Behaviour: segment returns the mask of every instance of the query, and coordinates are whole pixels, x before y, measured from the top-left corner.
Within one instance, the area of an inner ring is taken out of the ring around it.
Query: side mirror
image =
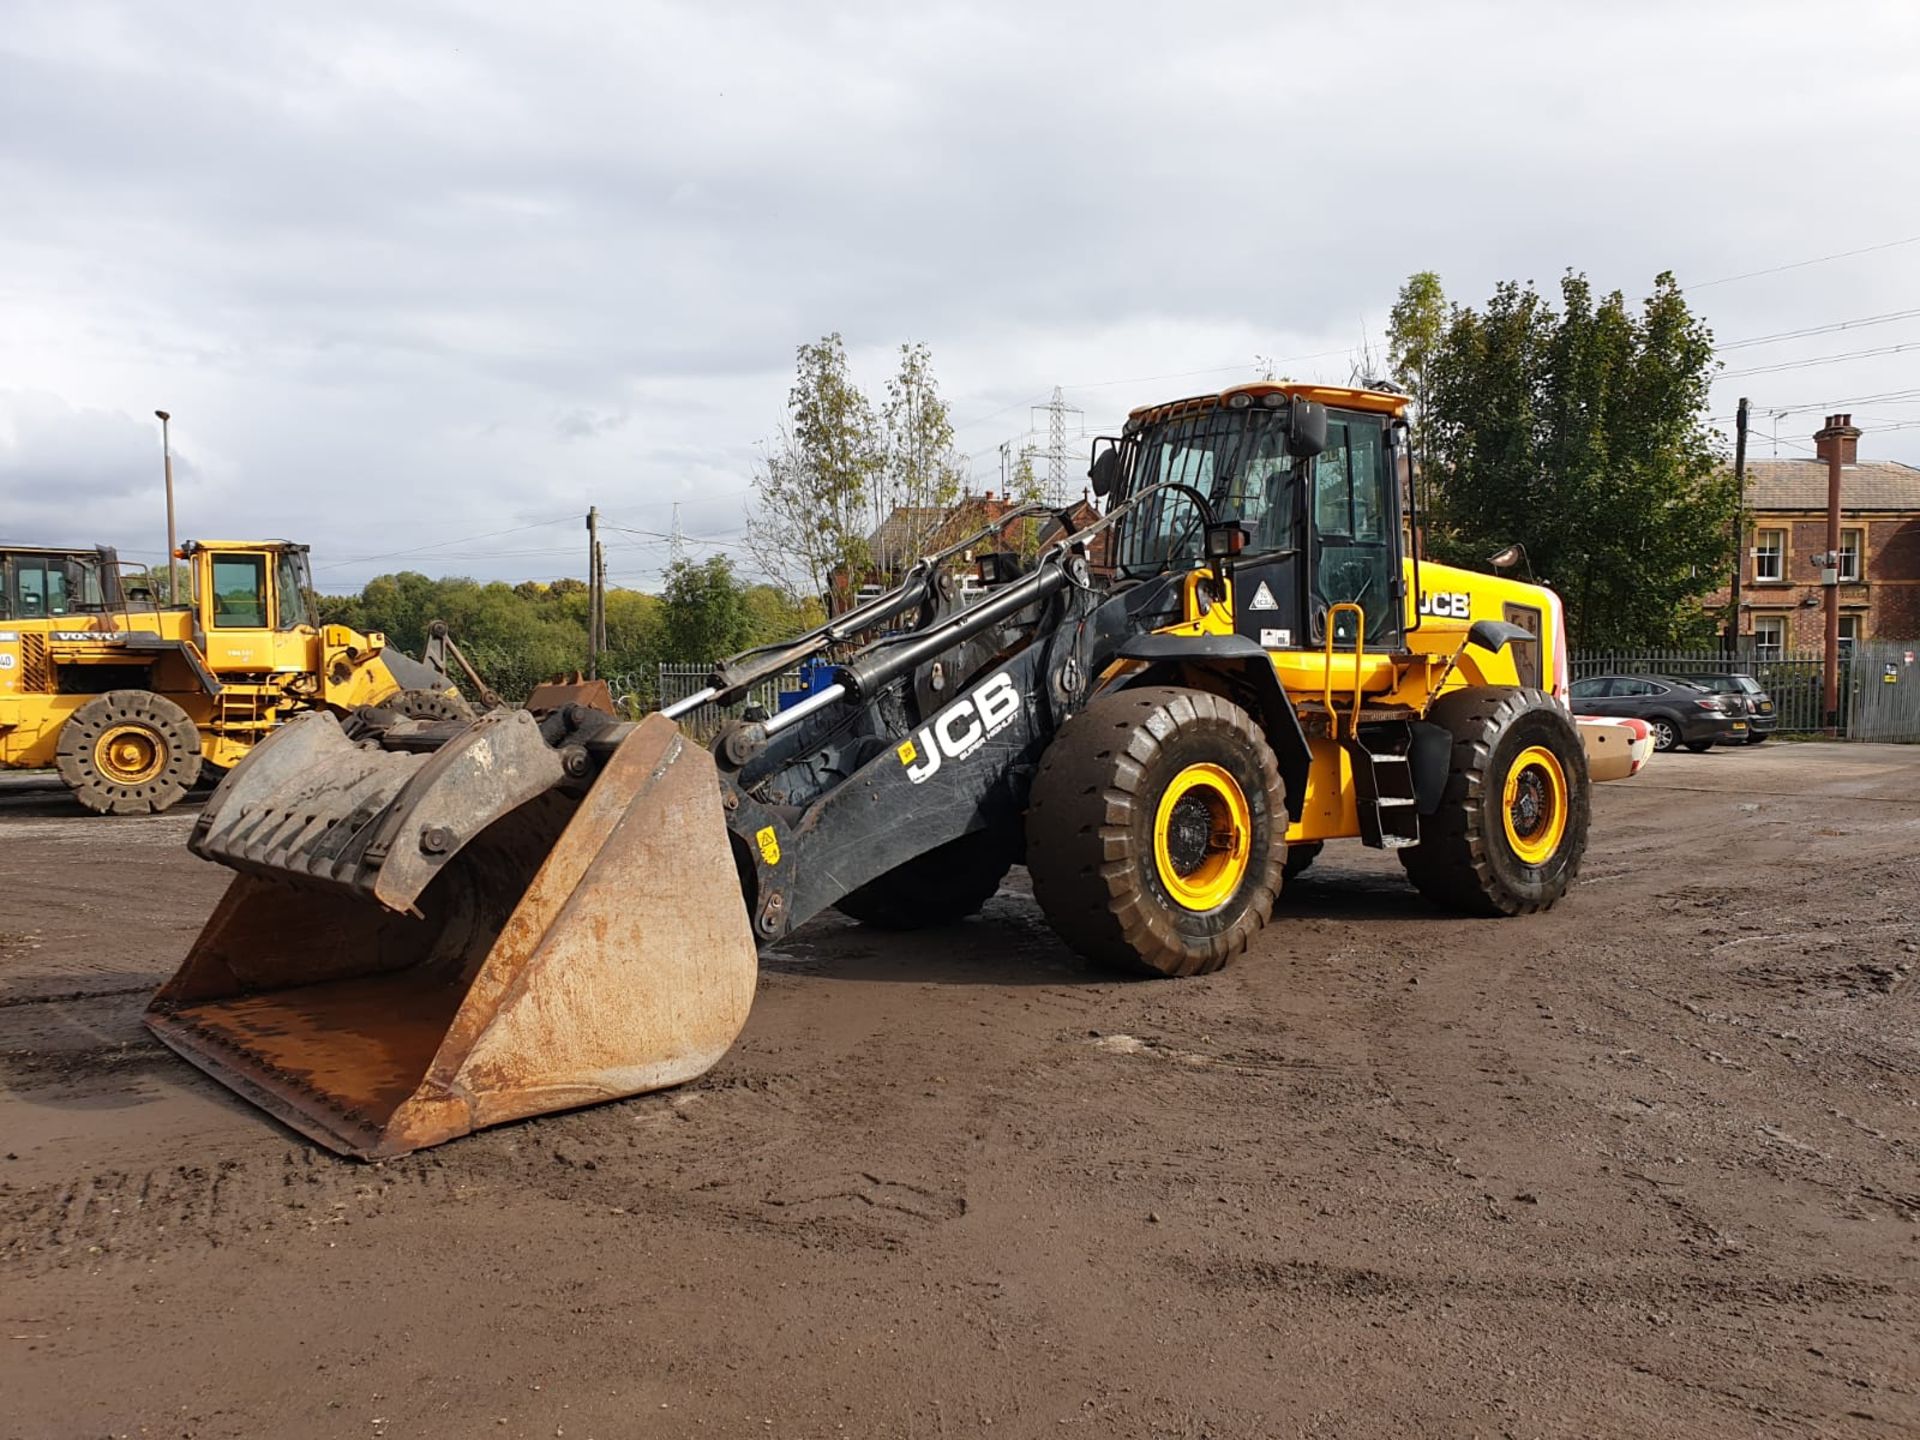
[[[1092,491],[1096,496],[1105,497],[1111,492],[1120,479],[1121,469],[1119,448],[1115,442],[1103,439],[1095,442],[1095,446],[1106,445],[1106,449],[1097,451],[1089,468],[1088,475]]]
[[[1287,449],[1293,458],[1310,458],[1324,452],[1328,442],[1328,420],[1325,405],[1297,398],[1292,402]]]

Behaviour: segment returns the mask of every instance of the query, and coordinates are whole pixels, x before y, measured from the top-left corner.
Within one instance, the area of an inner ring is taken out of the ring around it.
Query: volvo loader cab
[[[0,546],[0,621],[35,620],[104,612],[124,603],[116,552],[107,546],[78,549],[25,546]]]
[[[147,1024],[178,1052],[312,1136],[353,1155],[394,1155],[507,1120],[676,1084],[711,1067],[741,1029],[755,992],[755,954],[831,906],[880,929],[945,924],[977,912],[1021,861],[1053,930],[1089,961],[1155,976],[1199,975],[1230,962],[1271,922],[1283,883],[1335,839],[1394,851],[1418,890],[1448,908],[1491,917],[1543,910],[1566,894],[1587,843],[1588,777],[1581,741],[1564,706],[1564,626],[1550,590],[1426,562],[1410,551],[1402,395],[1261,383],[1136,410],[1121,436],[1097,446],[1090,476],[1106,510],[1021,564],[980,564],[983,593],[963,596],[955,571],[1014,515],[915,562],[896,584],[800,636],[717,661],[704,690],[636,723],[572,705],[544,717],[501,711],[468,724],[407,721],[364,734],[325,712],[296,718],[235,766],[204,809],[189,845],[238,874],[183,966],[150,1006]],[[703,748],[675,720],[703,703],[738,704],[754,686],[809,662],[830,666],[828,683],[775,716],[729,725]]]

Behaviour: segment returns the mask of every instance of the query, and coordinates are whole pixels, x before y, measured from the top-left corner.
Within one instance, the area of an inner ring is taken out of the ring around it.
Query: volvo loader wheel
[[[391,711],[411,720],[440,721],[467,721],[474,718],[474,710],[463,697],[426,689],[405,689],[381,702],[377,708]]]
[[[1547,695],[1530,689],[1473,688],[1441,697],[1426,717],[1449,730],[1453,741],[1450,771],[1438,811],[1422,820],[1420,844],[1398,852],[1406,872],[1424,896],[1449,908],[1478,915],[1512,915],[1546,910],[1562,897],[1579,870],[1587,842],[1590,792],[1583,744],[1568,714]]]
[[[181,799],[198,779],[202,769],[201,739],[189,715],[172,701],[144,690],[109,691],[79,708],[62,727],[57,744],[57,769],[82,806],[95,813],[129,815],[163,812]]]
[[[835,907],[860,922],[884,929],[911,930],[952,924],[977,912],[998,890],[1016,857],[1016,838],[997,827],[970,833],[909,860],[892,871],[844,896]]]
[[[1080,953],[1105,964],[1166,976],[1195,975],[1221,968],[1267,922],[1282,884],[1286,816],[1283,787],[1274,755],[1259,727],[1241,707],[1210,693],[1170,687],[1143,687],[1102,696],[1063,727],[1042,758],[1032,789],[1027,828],[1028,860],[1035,895],[1054,930]]]

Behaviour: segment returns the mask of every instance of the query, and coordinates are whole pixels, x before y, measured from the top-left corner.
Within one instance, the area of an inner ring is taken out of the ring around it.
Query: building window
[[[1787,532],[1783,529],[1761,529],[1756,532],[1756,544],[1753,552],[1754,564],[1754,578],[1757,582],[1780,581],[1785,578],[1784,563]]]
[[[1863,579],[1863,556],[1865,549],[1865,531],[1860,528],[1846,528],[1841,531],[1841,545],[1838,555],[1838,579],[1843,582],[1857,582]]]
[[[1780,659],[1783,654],[1787,629],[1787,618],[1782,615],[1759,615],[1754,618],[1754,641],[1757,659],[1764,661]]]
[[[1861,616],[1843,613],[1839,618],[1839,651],[1842,657],[1850,656],[1861,635]]]

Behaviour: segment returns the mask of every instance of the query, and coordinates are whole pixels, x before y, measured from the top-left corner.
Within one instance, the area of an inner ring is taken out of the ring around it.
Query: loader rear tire
[[[57,743],[57,770],[84,809],[100,814],[137,815],[163,812],[185,796],[202,772],[201,738],[189,715],[171,700],[144,690],[116,690],[98,696],[76,710],[61,729]]]
[[[1015,860],[1016,840],[1001,829],[991,828],[967,834],[914,858],[841,898],[835,908],[861,923],[889,930],[912,930],[949,925],[977,913],[998,890]]]
[[[1583,743],[1568,713],[1539,690],[1478,687],[1446,694],[1430,709],[1427,719],[1448,729],[1453,741],[1450,768],[1438,811],[1422,818],[1420,844],[1397,852],[1411,881],[1430,901],[1471,915],[1506,916],[1547,910],[1563,896],[1578,872],[1587,843],[1591,792]]]
[[[1036,898],[1055,932],[1078,952],[1103,965],[1161,976],[1186,976],[1216,971],[1244,949],[1269,918],[1281,887],[1286,819],[1284,790],[1275,757],[1260,728],[1242,707],[1212,693],[1154,685],[1103,695],[1063,726],[1042,757],[1032,788],[1027,824],[1028,866]]]

